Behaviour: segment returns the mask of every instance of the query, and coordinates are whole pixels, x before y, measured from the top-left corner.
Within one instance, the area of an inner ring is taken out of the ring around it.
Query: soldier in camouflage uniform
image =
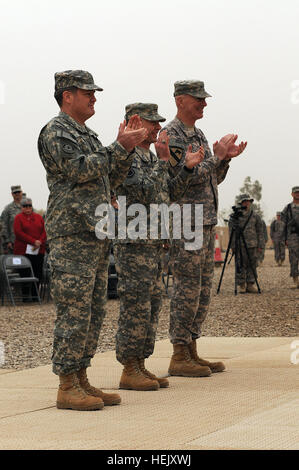
[[[263,230],[264,242],[264,247],[259,251],[258,252],[258,262],[257,266],[261,266],[264,260],[266,245],[266,244],[268,240],[268,236],[267,227],[265,222],[262,218],[261,221],[262,219]]]
[[[195,173],[184,196],[179,200],[179,204],[203,205],[203,245],[201,249],[193,250],[184,249],[184,240],[174,240],[171,252],[171,267],[174,281],[173,292],[170,309],[170,338],[174,349],[169,368],[170,375],[187,376],[207,376],[214,372],[224,371],[225,365],[221,362],[210,362],[198,357],[196,341],[201,336],[201,328],[208,312],[214,268],[214,257],[215,227],[217,222],[218,194],[217,186],[223,181],[228,171],[230,159],[240,154],[246,148],[246,143],[235,145],[237,136],[232,134],[224,137],[215,143],[213,147],[214,155],[210,150],[207,140],[202,131],[195,127],[196,120],[203,118],[203,109],[207,105],[206,98],[210,96],[204,89],[204,83],[200,81],[180,81],[175,83],[175,90],[174,94],[177,108],[177,116],[165,128],[170,139],[169,143],[171,156],[169,163],[169,170],[171,175],[175,176],[184,164],[186,151],[197,152],[201,145],[205,149],[204,161],[195,168]],[[193,230],[196,222],[193,218],[191,225]]]
[[[120,381],[120,388],[139,390],[155,390],[169,386],[167,378],[158,378],[146,369],[144,363],[146,358],[153,354],[159,313],[162,302],[161,272],[162,264],[163,240],[158,230],[158,239],[153,239],[150,234],[151,222],[150,217],[152,204],[168,204],[182,197],[193,174],[193,168],[203,157],[203,147],[195,159],[186,158],[185,162],[175,178],[171,178],[168,173],[168,164],[169,156],[168,139],[165,134],[161,134],[157,143],[157,134],[161,128],[160,123],[166,119],[159,115],[157,105],[150,103],[135,103],[126,106],[126,121],[134,114],[139,114],[143,125],[148,131],[148,137],[135,149],[133,162],[126,179],[116,190],[118,197],[125,196],[127,208],[136,203],[142,204],[146,209],[147,214],[144,238],[133,239],[128,236],[124,239],[116,239],[114,252],[116,259],[118,275],[118,292],[120,299],[120,314],[116,339],[116,357],[125,366]],[[150,149],[150,145],[156,142],[157,157]],[[157,217],[157,226],[161,226],[161,217]]]
[[[281,219],[281,212],[276,212],[276,220],[273,221],[270,226],[270,236],[274,246],[274,254],[275,260],[278,266],[281,266],[285,259],[285,240],[284,236],[285,232],[285,227],[284,223]]]
[[[292,193],[293,201],[286,206],[283,210],[281,214],[281,218],[285,225],[284,238],[289,251],[290,271],[290,276],[293,278],[294,286],[295,287],[299,288],[299,271],[298,267],[299,263],[299,186],[292,187]]]
[[[3,243],[2,239],[3,240],[2,236],[3,224],[1,220],[1,217],[0,219],[0,255],[3,254]]]
[[[103,202],[110,203],[110,186],[117,185],[125,178],[133,157],[130,153],[139,142],[143,140],[147,133],[141,126],[139,118],[133,117],[126,127],[124,121],[120,126],[117,140],[107,147],[103,147],[95,132],[88,128],[84,122],[94,114],[95,90],[102,91],[94,82],[91,74],[83,70],[67,71],[55,74],[55,97],[61,109],[59,115],[51,120],[41,131],[38,141],[39,155],[47,173],[47,181],[50,192],[47,210],[46,229],[50,247],[50,257],[52,294],[57,314],[55,325],[52,362],[54,374],[59,375],[60,383],[57,399],[57,407],[81,410],[91,410],[100,409],[104,406],[120,403],[120,395],[104,393],[99,389],[91,386],[87,378],[86,370],[96,351],[98,339],[105,312],[104,308],[106,299],[109,252],[110,240],[98,240],[95,235],[95,227],[100,218],[96,216],[96,207]]]
[[[13,228],[14,220],[15,216],[20,213],[22,209],[21,202],[23,193],[20,185],[16,185],[11,187],[11,193],[14,200],[9,204],[5,207],[1,215],[2,225],[3,223],[2,241],[5,253],[13,253],[13,248],[15,237]]]
[[[252,268],[251,269],[245,247],[241,239],[241,253],[235,253],[235,257],[241,254],[241,258],[237,262],[241,267],[240,272],[235,272],[237,283],[240,287],[240,292],[243,293],[249,292],[250,293],[257,293],[257,290],[255,286],[255,281],[254,272],[257,278],[257,271],[258,253],[263,250],[265,244],[264,231],[261,217],[253,211],[252,207],[251,207],[253,200],[248,194],[243,194],[238,197],[238,204],[241,204],[245,209],[242,215],[238,219],[238,224],[242,231],[247,246]],[[232,219],[230,219],[229,224],[230,233],[232,228]],[[232,241],[232,247],[235,241],[233,236]]]

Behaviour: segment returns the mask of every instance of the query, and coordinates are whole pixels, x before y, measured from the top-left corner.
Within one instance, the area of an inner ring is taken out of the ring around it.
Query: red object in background
[[[215,246],[214,259],[215,263],[221,263],[223,262],[221,252],[219,239],[217,234],[216,233],[215,240]]]
[[[40,240],[42,243],[39,250],[40,255],[45,253],[46,234],[44,226],[44,221],[42,217],[38,214],[33,212],[29,216],[22,213],[15,215],[14,226],[15,237],[14,250],[14,254],[24,255],[26,251],[27,244],[34,245],[35,240]]]

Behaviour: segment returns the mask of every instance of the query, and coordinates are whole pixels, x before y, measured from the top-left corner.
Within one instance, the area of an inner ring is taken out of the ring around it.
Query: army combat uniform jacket
[[[281,220],[285,223],[284,238],[287,242],[288,240],[288,245],[293,245],[295,246],[299,244],[299,205],[292,202],[287,205],[283,210],[281,214]]]
[[[1,217],[0,219],[0,256],[3,252],[3,241],[2,234],[3,224],[1,220]]]
[[[287,205],[283,210],[281,214],[281,219],[285,224],[285,228],[284,237],[287,242],[289,252],[290,270],[290,276],[294,278],[298,278],[299,274],[299,205],[292,202]]]
[[[284,241],[284,231],[285,225],[283,221],[281,220],[275,220],[271,223],[270,228],[270,236],[272,240],[277,242],[280,241]]]
[[[15,237],[14,231],[13,228],[14,220],[15,216],[21,212],[21,204],[17,204],[13,201],[5,207],[2,213],[1,218],[3,224],[2,239],[2,243],[5,245],[9,243],[14,243]]]
[[[85,126],[78,123],[64,112],[60,112],[58,116],[52,119],[41,131],[38,142],[39,154],[47,173],[47,180],[50,192],[47,209],[46,226],[48,240],[61,236],[85,232],[93,232],[99,219],[95,214],[97,206],[102,203],[110,203],[110,188],[119,185],[126,175],[132,161],[132,156],[116,141],[107,147],[103,147],[95,132]]]
[[[170,174],[175,176],[184,164],[185,156],[189,144],[192,144],[192,152],[197,152],[202,144],[205,151],[204,160],[194,170],[194,174],[190,182],[187,190],[180,199],[180,204],[203,204],[203,225],[217,225],[218,195],[218,185],[225,179],[229,166],[229,161],[220,161],[217,157],[213,155],[209,147],[208,142],[202,131],[195,127],[190,129],[183,124],[177,117],[163,128],[167,133],[170,138],[169,144],[171,153],[170,166]]]
[[[164,204],[168,206],[172,202],[182,197],[186,191],[189,183],[192,179],[193,171],[182,166],[175,177],[171,177],[168,172],[168,162],[162,161],[152,152],[140,147],[136,147],[133,158],[133,162],[126,179],[116,190],[117,197],[125,196],[127,208],[136,203],[141,204],[145,207],[147,212],[146,227],[144,231],[146,234],[145,238],[139,238],[134,240],[128,236],[124,239],[117,240],[118,243],[159,243],[159,239],[151,239],[150,228],[150,215],[154,213],[157,209],[157,205]],[[159,212],[156,219],[159,230],[157,232],[160,239],[161,233],[160,229],[161,219],[161,213]],[[127,216],[127,224],[130,220],[130,216]],[[171,230],[167,232],[171,239]]]

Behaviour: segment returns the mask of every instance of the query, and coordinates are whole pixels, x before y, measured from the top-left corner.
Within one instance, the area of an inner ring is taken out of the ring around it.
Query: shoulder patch
[[[169,161],[170,165],[173,167],[177,166],[181,160],[184,154],[184,149],[180,146],[170,146],[169,148],[170,152],[170,156]]]

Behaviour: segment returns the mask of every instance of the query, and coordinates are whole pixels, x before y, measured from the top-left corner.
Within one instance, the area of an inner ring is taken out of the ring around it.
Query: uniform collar
[[[62,111],[60,111],[59,116],[61,118],[68,122],[67,123],[76,128],[79,132],[84,134],[88,133],[93,135],[97,138],[98,134],[92,130],[87,127],[86,125],[82,125],[80,124],[74,119],[66,113]]]
[[[176,124],[182,131],[185,135],[186,137],[190,137],[198,135],[199,133],[198,129],[194,126],[194,132],[190,127],[186,126],[177,116],[173,119]]]
[[[137,146],[135,149],[135,153],[139,156],[142,161],[146,163],[152,163],[154,158],[155,160],[156,158],[152,151],[149,149],[148,151],[141,147]]]

